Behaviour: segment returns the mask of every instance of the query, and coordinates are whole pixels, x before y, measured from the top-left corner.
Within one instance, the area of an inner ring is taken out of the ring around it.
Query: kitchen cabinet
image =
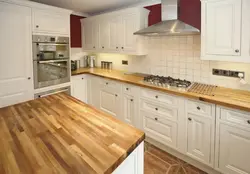
[[[101,91],[100,84],[101,78],[96,77],[92,76],[88,76],[89,80],[87,84],[87,89],[88,93],[87,98],[88,104],[92,105],[93,106],[98,109],[100,109],[100,89]]]
[[[31,8],[23,6],[1,2],[0,3],[0,19],[1,23],[0,36],[0,97],[0,107],[3,107],[30,100],[34,98],[33,93],[34,89],[33,85],[32,56],[32,19]]]
[[[82,39],[83,43],[83,47],[89,50],[97,50],[99,46],[99,23],[94,20],[88,20],[88,18],[86,18],[82,24],[83,32]]]
[[[47,33],[54,34],[52,33],[64,35],[69,35],[70,31],[70,13],[65,13],[55,12],[50,10],[40,9],[35,9],[35,7],[32,11],[33,21],[33,32],[42,33]]]
[[[191,100],[187,100],[186,103],[186,115],[187,125],[186,129],[187,135],[187,141],[186,146],[187,144],[186,153],[187,155],[199,161],[212,167],[213,167],[213,161],[214,155],[213,157],[214,150],[213,145],[214,147],[215,118],[215,105],[209,104],[204,102],[200,102]]]
[[[143,36],[137,36],[133,35],[133,33],[143,28],[147,27],[147,23],[148,23],[147,19],[149,11],[143,8],[135,8],[130,8],[123,10],[112,12],[91,17],[81,20],[82,23],[84,36],[83,35],[84,40],[83,49],[88,52],[97,52],[118,53],[136,55],[145,55],[147,51],[143,47]],[[99,24],[99,31],[98,35],[98,39],[95,40],[91,39],[90,33],[90,29],[92,24],[91,20],[93,20]],[[88,45],[99,45],[98,48],[94,47]]]
[[[82,101],[83,102],[87,103],[87,76],[83,75],[80,75],[72,77],[71,94],[72,96]]]
[[[201,59],[206,60],[232,61],[237,62],[250,62],[250,47],[249,34],[248,32],[250,28],[249,13],[250,2],[246,0],[202,0],[202,16],[201,39]]]
[[[250,113],[244,112],[237,110],[230,109],[217,106],[217,120],[216,145],[216,168],[223,173],[232,174],[249,174],[250,172],[249,160],[250,152],[249,148],[250,146]]]
[[[123,94],[123,118],[125,122],[131,125],[135,125],[135,120],[134,120],[136,115],[135,114],[135,98],[132,96],[125,94]]]

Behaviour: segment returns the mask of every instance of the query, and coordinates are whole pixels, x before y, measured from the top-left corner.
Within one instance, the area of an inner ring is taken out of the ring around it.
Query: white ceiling
[[[80,12],[85,13],[94,14],[106,11],[109,11],[113,9],[117,9],[142,3],[152,3],[152,4],[156,1],[160,1],[158,0],[30,0],[33,1],[45,4],[55,6],[72,10],[76,12]]]

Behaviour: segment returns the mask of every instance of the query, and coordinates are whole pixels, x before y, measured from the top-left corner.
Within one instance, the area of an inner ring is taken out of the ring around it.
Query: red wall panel
[[[71,15],[70,16],[70,29],[71,43],[71,47],[74,48],[81,48],[82,46],[82,41],[81,37],[82,39],[81,30],[81,24],[80,19],[85,18],[81,16]]]
[[[199,29],[201,28],[201,4],[200,0],[180,0],[180,6],[179,19],[186,23],[195,27]],[[149,26],[150,26],[157,23],[161,21],[161,4],[157,4],[155,5],[144,7],[149,10],[150,10],[149,18],[148,20]]]

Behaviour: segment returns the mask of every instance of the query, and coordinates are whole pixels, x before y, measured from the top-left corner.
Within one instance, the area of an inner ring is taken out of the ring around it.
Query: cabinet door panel
[[[99,46],[100,50],[107,50],[109,45],[110,40],[108,39],[110,39],[109,32],[109,21],[105,20],[102,20],[102,22],[100,22],[99,37]]]
[[[188,155],[196,159],[205,163],[209,164],[211,159],[210,160],[211,148],[211,137],[212,133],[211,128],[211,120],[201,116],[192,114],[188,114],[188,120],[189,118],[187,129],[188,127],[188,132],[187,130],[188,136],[188,142],[187,155]]]
[[[120,38],[121,32],[120,28],[121,22],[121,17],[116,17],[118,18],[111,19],[109,23],[109,38],[110,36],[109,48],[107,48],[111,51],[118,51],[120,50],[121,42],[120,44],[121,40],[121,36]]]
[[[65,34],[69,34],[70,20],[70,16],[68,15],[63,15],[58,13],[54,13],[50,11],[35,9],[34,8],[33,15],[33,31],[38,32],[45,32]]]
[[[242,0],[221,0],[219,1],[212,1],[206,3],[206,38],[205,36],[206,42],[206,53],[214,55],[226,55],[239,56],[241,53],[241,23],[242,21],[241,16]]]
[[[135,51],[136,49],[136,36],[132,34],[137,30],[137,15],[135,14],[129,14],[125,16],[124,16],[122,20],[123,26],[123,39],[122,37],[123,42],[122,46],[122,50],[127,51]]]
[[[27,7],[4,3],[0,2],[0,19],[1,23],[0,32],[0,93],[0,107],[2,107],[33,99],[33,95],[32,60],[31,48],[32,44],[32,40],[31,9]]]
[[[220,138],[219,141],[219,163],[218,165],[219,169],[228,174],[250,174],[250,167],[249,162],[250,152],[249,147],[250,149],[250,133],[249,131],[245,131],[228,125],[222,124],[220,124],[219,133]]]
[[[83,102],[87,103],[87,81],[85,77],[83,76],[81,77],[73,77],[72,80],[72,95],[76,98],[82,101]]]
[[[135,108],[135,104],[134,97],[124,94],[123,99],[123,112],[124,122],[125,120],[128,124],[133,125],[134,125]]]

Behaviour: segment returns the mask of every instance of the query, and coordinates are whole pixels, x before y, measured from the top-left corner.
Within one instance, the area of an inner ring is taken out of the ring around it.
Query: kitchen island
[[[0,174],[37,173],[81,173],[85,174],[92,173],[113,173],[118,174],[131,172],[139,174],[143,173],[143,142],[145,138],[144,133],[110,116],[95,109],[64,93],[57,94],[34,100],[3,108],[0,109]]]

